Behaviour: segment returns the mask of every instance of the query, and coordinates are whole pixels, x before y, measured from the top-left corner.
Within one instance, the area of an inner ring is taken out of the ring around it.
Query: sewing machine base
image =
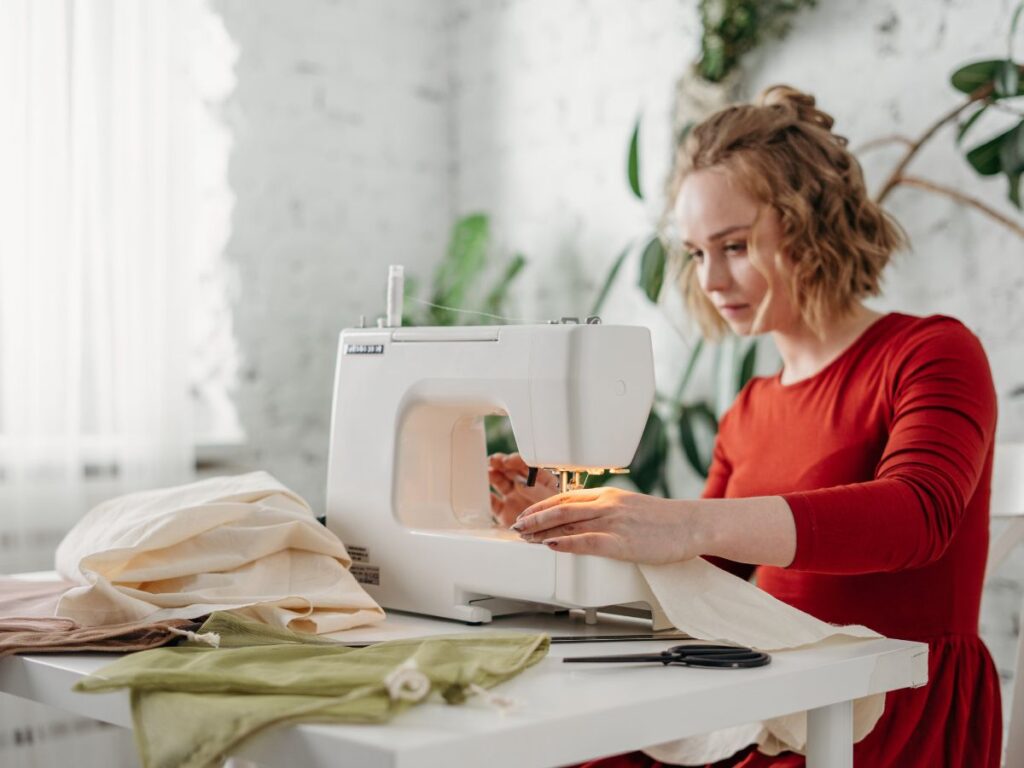
[[[489,624],[494,618],[507,616],[568,614],[574,611],[582,615],[587,625],[595,625],[599,623],[601,615],[612,617],[623,617],[640,620],[645,626],[649,623],[651,631],[657,632],[674,628],[671,622],[658,605],[652,606],[645,602],[587,608],[579,608],[540,603],[529,601],[481,596],[472,599],[463,604],[453,606],[452,615],[445,617],[473,625]]]

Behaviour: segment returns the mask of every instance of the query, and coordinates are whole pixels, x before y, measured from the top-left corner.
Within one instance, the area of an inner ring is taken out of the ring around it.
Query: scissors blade
[[[617,635],[613,634],[593,635],[551,636],[551,644],[620,642],[633,641],[674,641],[691,639],[689,635],[682,633],[659,634],[655,633],[645,633],[641,634],[629,634]]]
[[[633,654],[617,655],[574,657],[565,657],[561,660],[565,663],[590,662],[597,663],[616,662],[647,662],[651,663],[655,662],[665,664],[670,663],[673,659],[671,655],[659,653],[660,654]]]

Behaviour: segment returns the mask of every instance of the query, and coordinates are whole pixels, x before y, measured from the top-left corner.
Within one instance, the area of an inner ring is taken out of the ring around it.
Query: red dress
[[[978,340],[958,321],[940,316],[921,318],[892,313],[876,321],[846,351],[816,375],[791,385],[782,385],[779,376],[753,379],[723,418],[704,495],[708,497],[784,496],[793,512],[798,550],[789,568],[758,566],[757,584],[772,595],[823,620],[838,624],[863,624],[887,636],[929,643],[929,683],[922,688],[888,693],[885,712],[873,731],[854,748],[858,768],[999,767],[1002,723],[997,672],[978,634],[979,607],[988,546],[989,500],[996,399],[987,360]],[[772,758],[750,750],[724,763],[749,768],[803,766],[803,757],[789,753]],[[659,763],[638,752],[594,762],[594,766],[655,766]],[[753,567],[719,561],[735,573],[748,576]]]

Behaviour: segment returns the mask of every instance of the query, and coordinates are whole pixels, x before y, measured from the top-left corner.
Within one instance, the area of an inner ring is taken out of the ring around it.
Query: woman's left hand
[[[543,543],[556,551],[601,556],[634,562],[656,564],[688,559],[701,554],[701,533],[697,524],[698,516],[690,507],[693,502],[663,499],[611,487],[571,491],[550,497],[527,508],[512,527],[527,541]]]

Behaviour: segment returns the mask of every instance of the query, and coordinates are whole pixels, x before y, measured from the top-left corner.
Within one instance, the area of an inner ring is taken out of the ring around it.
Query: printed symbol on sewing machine
[[[353,563],[367,563],[370,559],[367,548],[365,547],[354,545],[346,545],[347,550]]]
[[[352,355],[384,354],[384,344],[345,344],[345,354]]]
[[[380,568],[376,566],[362,565],[355,564],[351,567],[350,571],[355,578],[360,584],[364,584],[378,586],[380,585]]]

